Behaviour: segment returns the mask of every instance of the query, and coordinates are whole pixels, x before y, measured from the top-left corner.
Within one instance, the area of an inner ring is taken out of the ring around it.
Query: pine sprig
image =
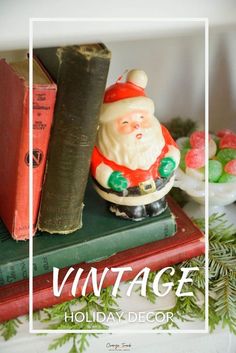
[[[223,327],[228,326],[231,332],[236,333],[236,282],[235,277],[233,278],[229,275],[230,276],[225,275],[216,281],[212,283],[211,289],[214,290],[215,296],[214,305],[216,314],[221,318]]]
[[[0,335],[6,340],[8,340],[17,334],[17,331],[19,327],[22,322],[17,318],[15,319],[9,320],[5,322],[0,324]]]
[[[67,333],[69,334],[65,334],[55,339],[49,346],[49,350],[55,350],[61,347],[71,340],[71,339],[74,340],[75,334],[73,333]]]
[[[209,323],[210,329],[212,332],[221,321],[223,327],[228,326],[231,332],[236,333],[236,229],[227,222],[224,215],[214,214],[209,219],[209,291],[210,295],[209,302]],[[176,297],[176,302],[174,307],[163,312],[172,312],[174,319],[154,327],[160,329],[178,328],[178,321],[188,321],[192,319],[199,319],[203,320],[205,315],[204,306],[199,306],[199,296],[204,298],[205,284],[205,256],[200,256],[195,258],[185,261],[178,265],[174,266],[175,270],[174,276],[170,276],[167,272],[162,278],[163,282],[168,282],[173,281],[175,291],[181,276],[180,268],[185,267],[198,267],[199,271],[190,273],[189,277],[193,279],[193,284],[185,284],[182,291],[193,291],[195,295],[192,297]],[[149,274],[147,289],[147,299],[154,304],[155,301],[155,295],[152,290],[152,284],[157,272]],[[199,219],[194,222],[203,230],[205,226],[204,219]]]
[[[119,291],[115,299],[112,295],[112,293],[113,287],[111,286],[101,292],[100,299],[101,305],[103,308],[104,313],[108,313],[111,311],[117,311],[118,306],[117,301],[118,298],[121,298]]]
[[[72,330],[107,330],[108,326],[93,319],[93,313],[99,311],[100,311],[106,314],[119,311],[119,308],[116,299],[111,295],[112,287],[107,288],[102,290],[100,297],[96,297],[93,293],[87,295],[83,297],[77,298],[71,302],[71,301],[56,305],[50,308],[44,309],[44,311],[47,315],[49,322],[53,321],[47,328],[55,330],[61,329]],[[91,336],[98,337],[98,335],[93,333],[88,333],[76,334],[72,333],[63,335],[57,338],[50,344],[49,349],[50,350],[56,349],[72,340],[72,346],[69,353],[82,353],[88,348],[89,344],[88,338]],[[74,306],[78,304],[80,305],[79,311],[87,316],[89,319],[81,322],[71,321],[65,321],[65,313],[69,316],[76,313],[79,310],[71,310],[72,304]]]
[[[200,290],[204,290],[205,286],[205,256],[201,255],[203,256],[196,257],[185,261],[178,265],[178,268],[183,268],[198,267],[199,269],[199,271],[195,271],[190,273],[188,277],[193,279],[194,286]]]
[[[155,304],[157,297],[153,291],[152,287],[154,279],[156,275],[156,272],[150,272],[148,276],[148,278],[146,288],[146,299],[153,304]],[[141,287],[139,285],[134,292],[140,292]]]
[[[190,135],[196,128],[197,124],[192,120],[188,118],[186,119],[179,117],[175,117],[165,124],[168,129],[171,133],[172,136],[175,140],[181,137],[185,137]]]

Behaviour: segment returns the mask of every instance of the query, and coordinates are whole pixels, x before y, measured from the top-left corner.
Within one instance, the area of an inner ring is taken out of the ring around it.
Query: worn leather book
[[[176,229],[176,223],[174,217],[168,208],[163,214],[158,217],[148,218],[139,222],[134,222],[117,218],[112,215],[107,208],[106,202],[100,198],[93,188],[91,180],[89,180],[84,202],[85,204],[83,220],[83,228],[74,232],[68,236],[58,235],[50,236],[45,232],[38,232],[34,238],[33,242],[34,252],[34,277],[52,271],[53,266],[63,268],[78,263],[93,261],[108,257],[121,251],[132,248],[170,236],[174,234]],[[0,267],[0,285],[14,282],[28,277],[28,243],[17,243],[12,240],[3,225],[0,225],[0,242],[1,246]]]
[[[23,61],[9,64],[3,58],[0,62],[0,164],[0,216],[8,230],[14,239],[19,240],[23,240],[28,239],[29,229],[29,122],[29,84],[28,75],[29,65],[27,59]],[[33,88],[33,191],[34,204],[33,211],[33,224],[35,233],[43,178],[45,167],[48,144],[53,115],[56,93],[56,86],[48,75],[35,60],[33,63],[33,75],[34,79]]]
[[[92,44],[54,48],[35,49],[34,54],[56,80],[58,88],[52,133],[50,140],[47,167],[43,188],[41,205],[38,222],[38,229],[52,233],[68,234],[82,227],[82,220],[83,200],[89,171],[91,154],[95,143],[100,108],[104,93],[110,60],[110,51],[102,44]]]
[[[53,276],[52,272],[34,278],[34,292],[33,296],[34,310],[45,308],[74,298],[71,293],[73,281],[76,273],[79,268],[84,269],[75,295],[80,297],[81,291],[91,267],[96,267],[98,275],[98,283],[100,282],[103,271],[105,267],[111,268],[120,267],[132,267],[132,271],[124,273],[122,281],[130,280],[136,276],[139,271],[146,267],[153,271],[175,264],[199,255],[203,254],[205,249],[203,234],[193,223],[176,203],[168,196],[168,202],[172,212],[176,218],[177,226],[177,231],[175,235],[167,238],[120,252],[112,256],[107,259],[91,263],[78,263],[73,266],[74,270],[68,279],[60,296],[56,297],[53,293]],[[1,287],[0,296],[0,322],[28,313],[29,287],[28,280],[23,280],[18,282]],[[106,287],[115,284],[116,276],[113,272],[109,271],[102,287]],[[69,268],[65,268],[59,271],[59,286]],[[146,237],[150,228],[141,226],[141,230],[140,236]],[[87,293],[92,292],[91,277],[87,287]],[[134,222],[126,221],[129,224]]]

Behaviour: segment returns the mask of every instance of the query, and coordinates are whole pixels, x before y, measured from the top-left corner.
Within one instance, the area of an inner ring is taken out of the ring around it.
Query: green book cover
[[[61,268],[84,262],[89,262],[99,260],[110,256],[118,252],[168,237],[174,234],[176,229],[176,225],[174,217],[168,208],[164,213],[157,217],[150,218],[137,222],[121,219],[111,214],[108,209],[105,201],[99,197],[93,189],[91,181],[89,180],[84,200],[83,225],[82,229],[76,231],[68,235],[57,234],[51,235],[45,232],[38,232],[33,240],[34,256],[34,276],[46,273],[52,271],[53,267]],[[15,282],[22,279],[28,278],[28,242],[17,242],[12,239],[3,224],[1,222],[0,227],[1,257],[0,255],[0,285]]]
[[[52,48],[35,49],[34,54],[56,81],[58,87],[52,128],[49,145],[49,149],[42,193],[41,204],[38,219],[38,228],[49,233],[60,233],[64,234],[73,232],[81,227],[82,209],[85,188],[90,166],[90,160],[96,137],[100,109],[105,89],[111,54],[104,44],[87,44]]]

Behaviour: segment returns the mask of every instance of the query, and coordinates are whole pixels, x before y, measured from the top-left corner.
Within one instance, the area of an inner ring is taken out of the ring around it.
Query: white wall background
[[[28,46],[28,31],[29,27],[28,22],[29,17],[108,17],[209,17],[210,26],[225,26],[236,22],[236,4],[235,0],[147,0],[108,0],[86,0],[42,0],[38,1],[26,0],[0,0],[0,13],[1,35],[0,47],[4,50],[20,48],[24,48]],[[53,33],[53,26],[46,31],[42,28],[41,33],[42,40],[52,41],[61,40],[65,34],[67,40],[76,40],[81,32],[88,35],[89,30],[83,31],[83,29],[74,27],[73,31],[67,31],[59,24],[57,27],[57,34]],[[121,26],[117,26],[116,33],[127,34],[127,27]],[[163,31],[167,32],[174,28],[170,25],[164,27]],[[96,34],[103,32],[103,28],[96,27]],[[46,32],[46,37],[42,34]]]
[[[210,106],[210,125],[213,130],[226,127],[230,127],[236,131],[236,28],[232,28],[228,31],[212,33],[210,39]]]
[[[204,31],[202,34],[160,38],[113,43],[108,43],[112,51],[112,58],[110,71],[108,79],[109,84],[115,81],[125,69],[139,68],[145,70],[149,78],[148,85],[146,91],[150,97],[154,100],[156,108],[156,115],[163,121],[179,115],[186,117],[190,117],[196,120],[204,120]]]
[[[126,69],[141,68],[147,72],[149,79],[147,90],[148,95],[155,101],[156,109],[156,114],[163,122],[175,116],[189,117],[202,123],[204,119],[204,28],[196,30],[187,29],[179,31],[179,27],[171,33],[163,33],[163,28],[152,28],[148,37],[148,30],[141,34],[141,39],[137,39],[137,25],[134,29],[130,26],[128,40],[124,39],[124,35],[115,40],[111,40],[112,35],[108,30],[107,46],[112,50],[112,57],[108,80],[108,84],[113,83]],[[221,29],[215,28],[210,31],[210,58],[209,62],[210,96],[210,127],[213,131],[222,128],[227,127],[236,130],[236,27],[230,27]],[[10,60],[18,60],[25,55],[27,50],[1,52],[0,57],[6,57]],[[51,27],[51,22],[37,24],[35,31],[35,46],[41,46],[40,26],[44,27],[45,34]],[[82,36],[74,43],[84,42]],[[61,44],[67,44],[65,37],[61,39]],[[66,28],[68,23],[63,23],[62,27]],[[131,39],[133,30],[135,39]],[[83,26],[85,32],[86,27]]]

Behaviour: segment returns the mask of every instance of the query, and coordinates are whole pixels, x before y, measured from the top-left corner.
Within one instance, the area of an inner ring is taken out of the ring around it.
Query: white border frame
[[[29,333],[35,334],[48,333],[58,334],[73,333],[101,333],[105,334],[114,333],[121,334],[136,333],[145,334],[149,333],[153,334],[160,333],[209,333],[208,306],[209,283],[208,268],[208,264],[209,258],[208,253],[209,249],[208,238],[208,213],[209,208],[208,193],[208,156],[209,110],[209,21],[207,17],[199,18],[30,18],[29,21]],[[205,329],[191,330],[118,330],[54,330],[34,329],[33,326],[33,167],[32,163],[33,139],[33,60],[33,26],[34,22],[93,22],[91,21],[108,22],[119,22],[126,21],[137,22],[141,21],[162,22],[203,22],[205,33],[205,138],[206,136],[205,157],[206,164],[205,173],[205,257]]]

